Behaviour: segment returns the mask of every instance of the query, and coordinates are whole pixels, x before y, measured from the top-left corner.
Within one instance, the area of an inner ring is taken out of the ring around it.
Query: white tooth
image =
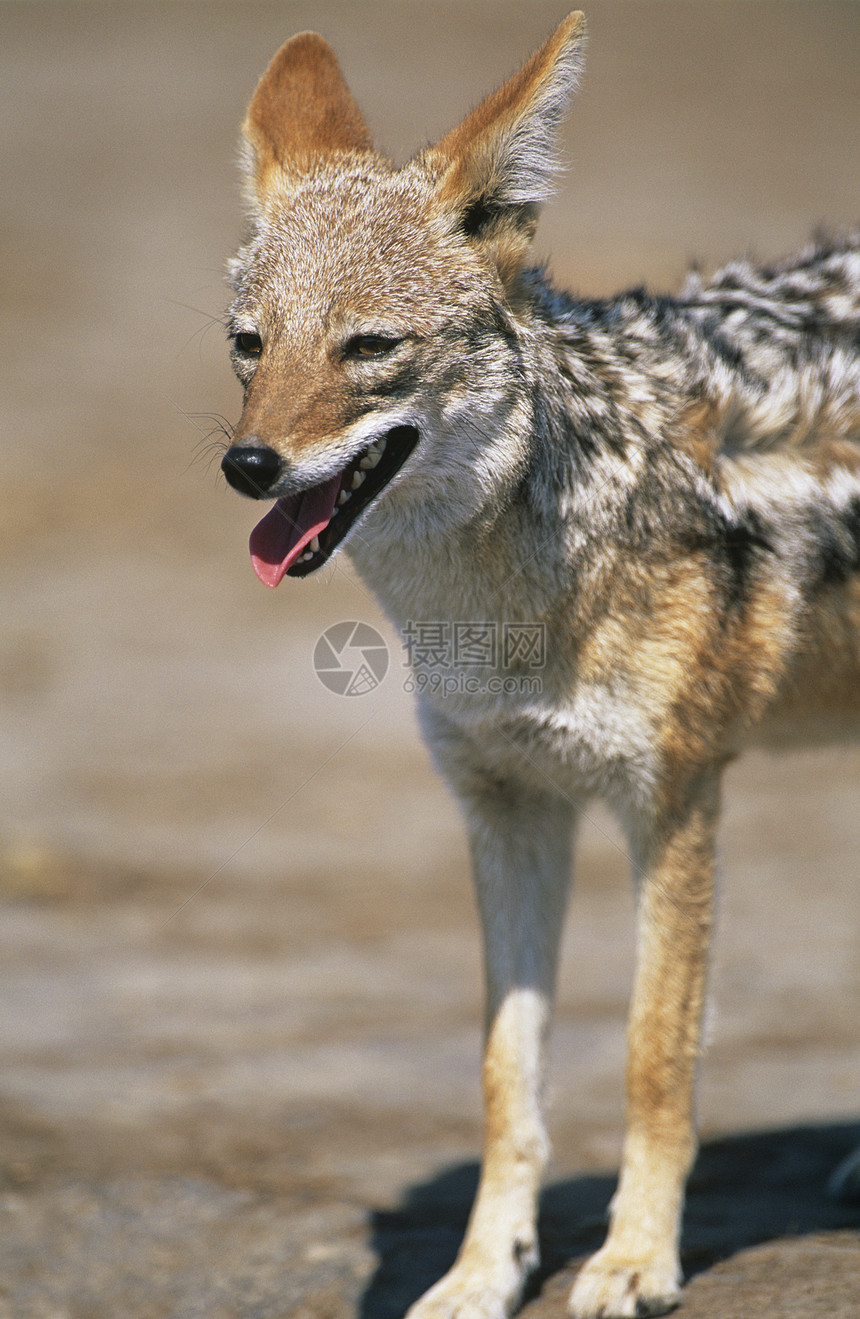
[[[385,449],[387,442],[387,440],[384,436],[377,441],[375,446],[381,456]]]
[[[314,557],[312,552],[305,552],[300,559],[301,562],[305,562],[310,560]]]
[[[374,454],[369,453],[364,457],[362,458],[359,464],[359,468],[366,471],[374,468],[380,460],[380,456],[378,453]]]
[[[358,489],[366,478],[363,472],[359,470],[355,472],[352,479],[351,488],[354,491]]]
[[[309,543],[309,550],[313,552],[319,551],[320,546],[319,537],[315,535]]]
[[[350,492],[344,489],[341,489],[337,498],[337,506],[341,507],[349,501],[350,497]]]

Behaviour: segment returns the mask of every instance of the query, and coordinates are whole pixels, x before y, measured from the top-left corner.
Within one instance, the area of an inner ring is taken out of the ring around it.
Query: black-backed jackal
[[[570,1303],[577,1318],[661,1314],[679,1301],[678,1234],[685,1178],[694,1155],[693,1092],[712,908],[714,839],[722,769],[746,740],[856,736],[860,711],[860,237],[823,242],[773,267],[732,264],[707,283],[693,276],[677,298],[631,292],[609,301],[576,301],[554,290],[527,258],[539,208],[550,190],[555,132],[576,79],[583,23],[573,13],[523,68],[439,142],[399,169],[377,152],[329,46],[314,33],[295,36],[273,57],[244,120],[252,230],[231,268],[236,297],[229,312],[233,362],[245,389],[244,409],[222,469],[242,493],[278,501],[251,537],[254,567],[267,585],[315,571],[342,543],[399,628],[418,620],[540,627],[545,644],[539,686],[510,680],[530,674],[527,655],[495,656],[500,683],[424,689],[418,703],[424,733],[467,818],[486,948],[485,1153],[478,1195],[457,1264],[411,1311],[412,1319],[501,1319],[515,1308],[537,1259],[536,1198],[548,1147],[540,1108],[543,1064],[577,806],[597,793],[617,811],[629,838],[638,895],[638,950],[629,1027],[626,1141],[607,1243],[579,1274]]]

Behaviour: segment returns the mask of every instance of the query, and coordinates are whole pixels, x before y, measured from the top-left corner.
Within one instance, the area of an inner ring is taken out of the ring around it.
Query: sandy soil
[[[217,472],[219,421],[239,412],[218,320],[226,299],[220,272],[242,229],[234,163],[237,125],[254,82],[281,39],[308,25],[329,35],[381,141],[399,157],[450,125],[566,12],[563,2],[6,4],[0,7],[3,487],[0,515],[0,896],[0,1319],[348,1319],[394,1319],[452,1260],[468,1209],[478,1147],[479,958],[464,846],[456,814],[417,740],[398,643],[342,558],[317,579],[266,592],[252,576],[244,543],[257,511],[225,490]],[[724,884],[700,1111],[705,1146],[691,1185],[685,1244],[689,1319],[854,1315],[860,1312],[858,1213],[826,1198],[827,1172],[858,1140],[860,753],[844,749],[778,760],[754,754],[731,772],[722,845]],[[673,287],[690,258],[710,267],[742,249],[774,256],[799,244],[818,222],[857,222],[860,148],[860,8],[853,4],[595,3],[587,78],[565,141],[570,168],[539,239],[561,282],[593,294],[633,281]],[[598,1243],[619,1154],[624,1016],[631,956],[631,904],[622,844],[610,820],[595,810],[584,833],[566,945],[552,1078],[554,1159],[543,1208],[544,1267],[525,1308],[530,1319],[558,1317],[577,1262]],[[310,662],[321,631],[344,618],[378,627],[391,651],[389,675],[372,694],[340,698],[321,686]]]

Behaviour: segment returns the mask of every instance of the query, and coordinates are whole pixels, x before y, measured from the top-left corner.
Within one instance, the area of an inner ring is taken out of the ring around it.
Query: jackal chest
[[[419,713],[425,737],[443,772],[457,785],[473,775],[490,775],[538,793],[556,792],[576,800],[596,794],[610,801],[644,800],[651,796],[659,778],[658,739],[647,713],[628,690],[595,683],[567,685],[556,683],[550,670],[537,685],[509,679],[495,688],[489,682],[484,690],[444,687],[419,693]]]

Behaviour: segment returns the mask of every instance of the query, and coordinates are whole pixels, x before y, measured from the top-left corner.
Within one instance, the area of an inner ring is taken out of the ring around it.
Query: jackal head
[[[221,467],[231,486],[251,497],[278,501],[252,534],[251,553],[257,575],[268,585],[312,572],[361,524],[367,529],[383,509],[420,502],[442,520],[477,515],[501,479],[522,465],[531,416],[521,351],[524,264],[540,205],[552,188],[555,134],[577,75],[583,20],[574,12],[515,75],[477,107],[459,127],[399,169],[378,152],[329,46],[315,33],[298,34],[279,50],[261,80],[243,123],[252,231],[230,268],[236,297],[228,313],[233,364],[245,390],[243,413]]]

